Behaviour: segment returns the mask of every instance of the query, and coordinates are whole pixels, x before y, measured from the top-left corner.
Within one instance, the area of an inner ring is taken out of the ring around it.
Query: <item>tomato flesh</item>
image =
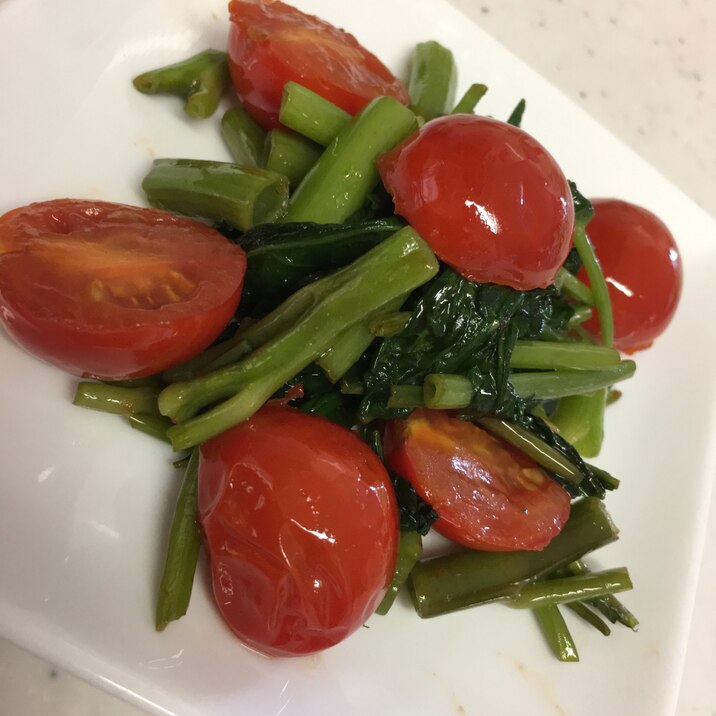
[[[240,300],[246,264],[245,252],[207,225],[160,211],[116,204],[65,199],[32,204],[0,216],[0,313],[8,331],[18,343],[37,356],[75,375],[113,380],[135,378],[156,373],[189,358],[207,347],[229,322]]]
[[[434,507],[439,517],[433,528],[455,542],[474,549],[496,551],[541,550],[560,532],[570,514],[570,498],[567,492],[554,481],[530,458],[471,423],[451,417],[445,411],[417,409],[405,420],[391,421],[387,427],[385,445],[387,466],[409,481],[421,497]]]
[[[682,289],[683,273],[681,258],[674,238],[664,223],[650,211],[628,202],[614,199],[596,199],[592,201],[595,213],[587,228],[587,232],[603,271],[608,287],[614,317],[615,347],[624,352],[632,352],[649,347],[652,343],[668,326],[676,310]],[[600,337],[599,318],[595,316],[583,325],[593,336]],[[578,275],[580,279],[590,284],[583,268]]]
[[[359,44],[353,36],[314,16],[308,15],[278,0],[267,2],[256,0],[232,0],[229,5],[231,21],[228,56],[234,86],[248,112],[266,129],[279,126],[278,116],[283,88],[286,82],[294,81],[314,91],[351,114],[355,114],[376,96],[389,95],[406,104],[410,100],[404,85],[371,53]]]
[[[393,197],[397,213],[404,217],[430,245],[438,256],[468,280],[508,285],[520,291],[549,286],[567,256],[574,227],[574,209],[567,180],[554,159],[536,140],[519,128],[485,117],[458,114],[432,120],[395,149],[379,158],[378,167],[384,184]]]
[[[361,626],[374,611],[392,578],[396,560],[398,532],[397,509],[389,477],[380,460],[355,434],[327,420],[286,407],[266,405],[249,420],[202,445],[199,478],[198,512],[210,558],[214,595],[221,614],[235,634],[249,646],[267,655],[290,656],[315,652],[335,645]]]

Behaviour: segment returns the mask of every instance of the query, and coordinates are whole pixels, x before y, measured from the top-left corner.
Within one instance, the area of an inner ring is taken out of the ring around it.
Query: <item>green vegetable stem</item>
[[[109,413],[125,415],[140,414],[158,414],[157,403],[158,390],[152,386],[146,386],[130,387],[86,381],[78,383],[73,401],[74,405]]]
[[[413,53],[408,89],[412,104],[417,114],[428,120],[449,113],[454,104],[457,79],[457,68],[451,51],[435,41],[427,41],[417,45]]]
[[[213,161],[181,159],[159,159],[154,161],[152,168],[143,181],[142,186],[152,206],[190,216],[226,222],[243,232],[257,224],[276,220],[286,211],[289,187],[287,178],[277,173],[253,167]]]
[[[395,572],[384,598],[376,609],[377,614],[386,615],[393,604],[400,590],[407,580],[411,571],[422,555],[423,550],[421,535],[414,530],[401,529],[397,560]]]
[[[429,247],[410,227],[406,227],[345,268],[300,290],[265,318],[250,327],[243,337],[256,349],[237,363],[190,381],[171,384],[159,396],[160,411],[179,423],[168,431],[175,449],[191,447],[250,417],[279,388],[328,349],[343,332],[380,308],[419,286],[437,273],[438,264]],[[222,399],[226,400],[197,416],[201,409]]]
[[[417,128],[416,117],[409,109],[391,97],[379,97],[370,102],[334,139],[296,189],[291,197],[285,221],[311,221],[321,223],[342,223],[358,210],[378,183],[379,177],[375,162],[379,155],[391,149]]]
[[[223,92],[230,82],[226,53],[209,49],[178,63],[146,72],[137,76],[133,81],[134,87],[141,92],[147,94],[169,93],[185,99],[185,112],[191,116],[199,118],[206,118],[212,115],[217,107]]]
[[[473,113],[475,108],[479,102],[486,93],[488,89],[486,85],[478,83],[475,83],[470,86],[452,110],[450,114],[458,114],[462,113],[469,114]]]
[[[266,136],[263,155],[265,168],[285,176],[289,179],[290,187],[295,188],[305,176],[322,154],[323,147],[299,135],[290,133],[277,129],[272,129]]]
[[[595,498],[583,498],[573,504],[571,515],[561,532],[541,551],[522,551],[502,553],[467,550],[421,562],[416,565],[411,574],[410,583],[416,610],[421,617],[431,617],[485,602],[514,597],[530,582],[572,562],[589,552],[617,539],[618,532],[602,502]]]
[[[533,612],[540,628],[553,654],[562,662],[579,662],[579,657],[574,640],[557,605],[546,605],[533,608]]]
[[[155,622],[157,631],[163,631],[169,622],[180,618],[186,613],[190,600],[201,543],[201,539],[196,519],[198,483],[199,450],[195,449],[190,456],[181,486],[169,535],[166,559],[158,594]]]
[[[235,162],[240,165],[257,167],[261,165],[264,150],[265,132],[248,113],[244,108],[236,106],[226,111],[221,120],[221,130],[222,136]]]
[[[333,141],[340,131],[346,127],[351,119],[351,115],[316,93],[294,82],[290,81],[285,84],[279,113],[280,123],[322,146],[328,146]]]

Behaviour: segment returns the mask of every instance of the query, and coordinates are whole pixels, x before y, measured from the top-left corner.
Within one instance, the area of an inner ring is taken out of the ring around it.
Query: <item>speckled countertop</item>
[[[713,0],[582,0],[449,0],[627,143],[707,211],[716,216],[716,4]],[[139,716],[140,712],[0,639],[0,713],[6,716]],[[702,572],[678,712],[679,716],[713,716],[716,712],[716,694],[712,683],[716,668],[716,578],[708,547]],[[716,547],[716,515],[713,509],[706,546]]]

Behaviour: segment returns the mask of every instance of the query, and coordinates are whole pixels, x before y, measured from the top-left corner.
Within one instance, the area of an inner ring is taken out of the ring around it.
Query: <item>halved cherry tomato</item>
[[[250,419],[202,445],[199,472],[198,512],[210,558],[214,595],[223,618],[242,641],[265,654],[283,656],[307,654],[335,645],[361,626],[375,610],[393,576],[397,550],[398,529],[397,510],[390,480],[380,460],[355,434],[320,417],[305,414],[295,409],[268,404]]]
[[[65,199],[32,204],[0,216],[0,316],[16,341],[35,355],[73,374],[111,380],[134,378],[155,373],[185,360],[208,346],[228,323],[240,300],[246,264],[245,252],[208,226],[161,211],[110,203]]]
[[[421,497],[435,509],[439,516],[434,529],[457,543],[475,549],[496,551],[541,550],[560,532],[570,513],[570,498],[567,492],[554,481],[530,458],[471,423],[451,417],[445,411],[417,409],[405,420],[392,421],[387,425],[385,438],[386,461],[389,467],[409,481]]]
[[[287,81],[294,81],[316,92],[351,114],[355,114],[376,96],[389,95],[404,103],[409,101],[406,88],[375,56],[359,44],[353,36],[314,16],[308,15],[278,0],[232,0],[229,5],[231,24],[229,39],[229,64],[234,86],[248,112],[265,128],[278,126],[278,115],[283,87]]]
[[[683,276],[681,258],[674,238],[664,223],[650,211],[636,205],[616,199],[596,199],[592,201],[595,213],[586,230],[606,278],[614,316],[615,347],[628,353],[647,348],[665,330],[674,315],[680,297]],[[600,336],[598,317],[595,316],[583,325],[594,336]],[[580,279],[589,283],[583,268],[578,275]]]
[[[404,217],[430,245],[438,256],[468,280],[504,284],[522,291],[545,286],[551,283],[569,251],[574,224],[574,208],[566,178],[548,151],[523,130],[487,117],[457,114],[430,121],[411,137],[378,160],[378,167],[384,184],[393,197],[397,213]]]

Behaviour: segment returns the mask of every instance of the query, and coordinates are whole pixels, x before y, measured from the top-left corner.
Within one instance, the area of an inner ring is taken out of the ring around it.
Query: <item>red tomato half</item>
[[[76,375],[114,380],[134,378],[156,373],[189,358],[207,347],[228,323],[240,300],[246,264],[245,252],[208,226],[161,211],[108,203],[65,199],[32,204],[0,216],[0,316],[16,341],[35,355]]]
[[[389,477],[380,460],[355,434],[322,418],[290,408],[267,405],[247,421],[202,445],[199,473],[198,511],[210,557],[214,593],[218,608],[232,630],[243,642],[267,655],[290,656],[311,653],[333,646],[355,631],[374,611],[392,578],[396,561],[398,530],[397,508]]]
[[[522,290],[544,287],[552,283],[569,250],[574,226],[574,209],[567,180],[551,155],[535,140],[521,129],[490,118],[458,114],[430,121],[411,137],[378,160],[378,167],[384,184],[393,197],[397,213],[404,217],[430,245],[439,257],[466,278],[474,281],[498,283]]]
[[[530,458],[471,423],[450,417],[445,411],[417,409],[406,420],[392,421],[388,424],[385,444],[387,465],[409,481],[421,497],[435,509],[440,517],[433,527],[447,538],[471,548],[491,551],[542,550],[561,530],[570,513],[570,498],[567,492],[553,480]]]
[[[314,16],[308,15],[278,0],[232,0],[229,5],[231,24],[229,39],[229,66],[235,88],[247,110],[265,129],[277,126],[282,91],[286,82],[294,81],[316,92],[351,114],[355,114],[376,96],[389,95],[406,104],[409,100],[406,88],[374,55],[360,45],[353,36]]]
[[[666,328],[674,315],[680,296],[682,285],[682,263],[675,240],[663,222],[650,211],[630,203],[614,199],[596,199],[592,201],[595,213],[586,229],[606,278],[614,316],[615,347],[626,352],[633,352],[648,347]],[[595,336],[600,336],[598,316],[585,323],[585,328]],[[583,268],[579,274],[580,280],[590,283]]]

